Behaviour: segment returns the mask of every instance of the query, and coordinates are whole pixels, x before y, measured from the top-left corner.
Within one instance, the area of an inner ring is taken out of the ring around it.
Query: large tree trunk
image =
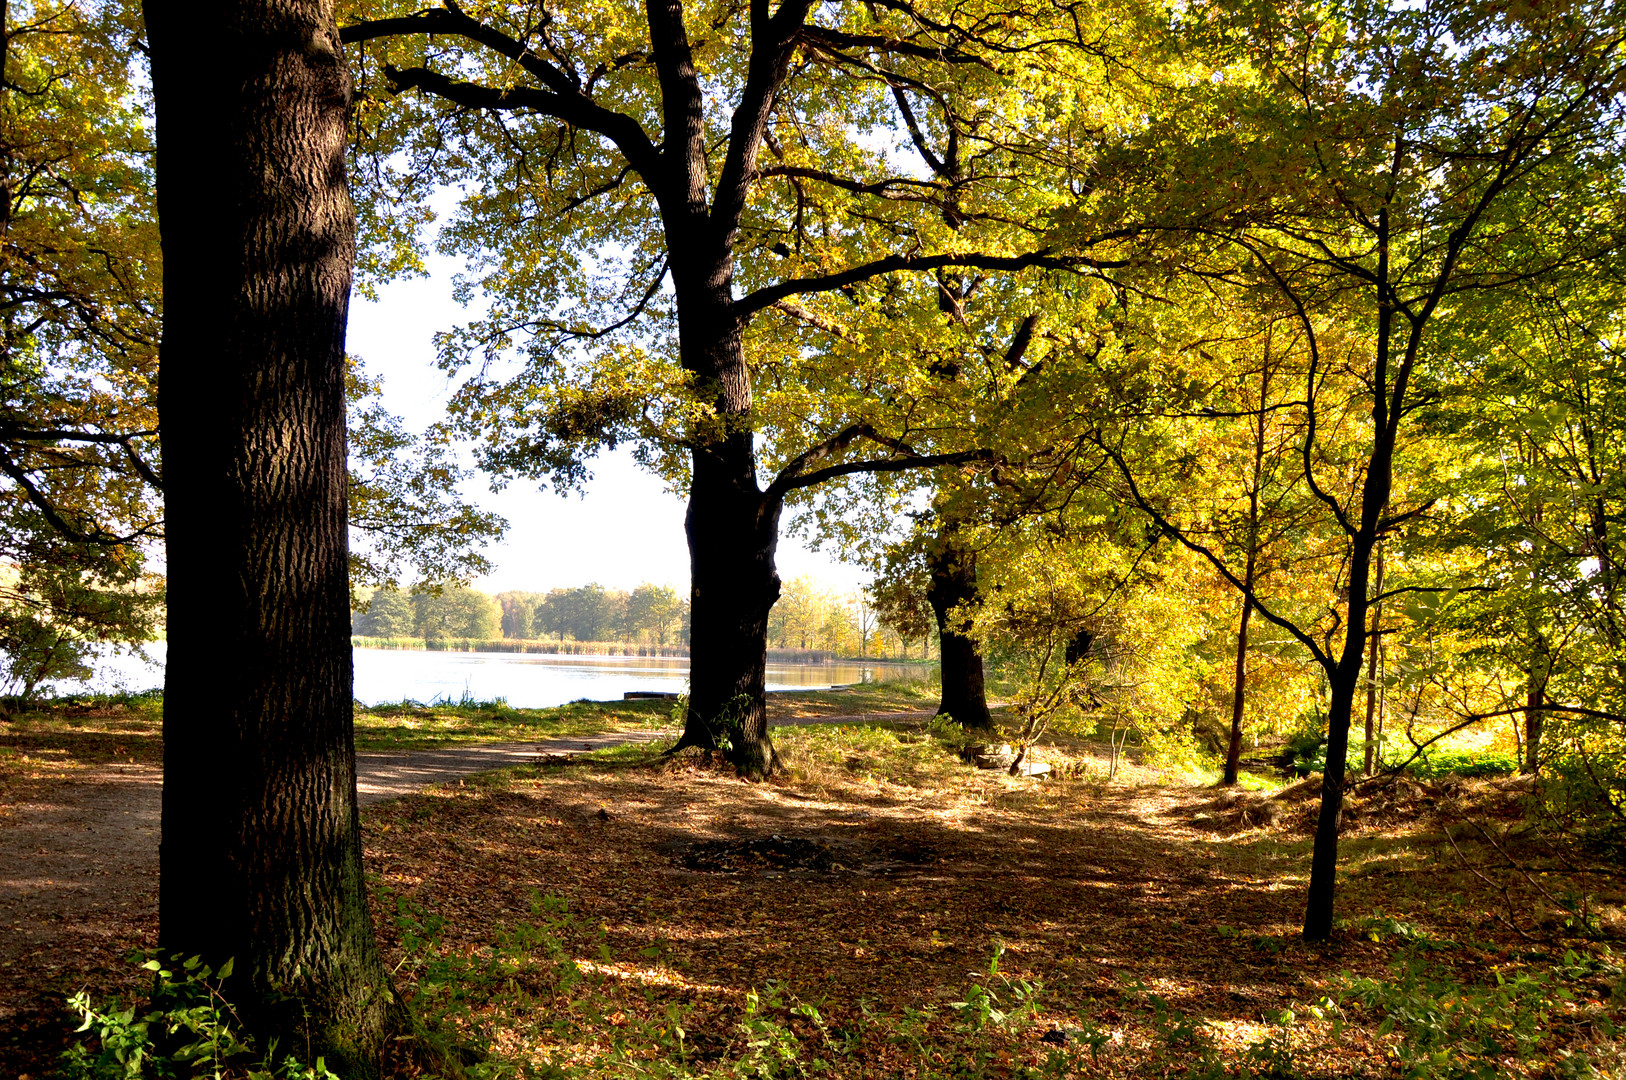
[[[684,733],[674,751],[690,745],[711,749],[726,741],[728,758],[744,775],[761,778],[778,767],[765,710],[765,662],[768,616],[781,591],[775,563],[781,503],[766,498],[757,481],[751,420],[752,394],[739,326],[731,310],[732,258],[725,247],[709,258],[680,263],[674,276],[679,299],[681,349],[685,368],[697,374],[719,417],[715,427],[696,432],[692,454],[690,499],[685,521],[691,564],[691,659],[689,704]],[[685,246],[682,223],[668,225],[677,247]]]
[[[158,191],[164,264],[164,310],[160,408],[166,485],[168,601],[159,941],[162,949],[236,964],[226,990],[252,1033],[309,1062],[319,1055],[346,1079],[378,1074],[387,1040],[405,1018],[381,961],[366,906],[355,792],[347,574],[344,336],[354,250],[354,220],[343,166],[350,81],[326,0],[241,2],[210,9],[204,43],[196,8],[169,0],[146,3],[158,140]]]
[[[945,529],[928,548],[929,579],[927,598],[935,617],[939,632],[941,684],[942,689],[938,715],[949,716],[967,730],[988,731],[994,727],[986,699],[983,660],[976,641],[955,628],[952,613],[958,606],[975,604],[978,598],[975,556],[958,545],[951,534]]]
[[[690,550],[692,616],[690,690],[685,730],[679,745],[715,748],[726,738],[729,759],[744,775],[761,777],[778,768],[765,710],[765,661],[768,616],[781,590],[774,562],[779,515],[777,506],[765,507],[751,468],[750,434],[735,435],[724,445],[694,452],[690,502],[684,522]]]

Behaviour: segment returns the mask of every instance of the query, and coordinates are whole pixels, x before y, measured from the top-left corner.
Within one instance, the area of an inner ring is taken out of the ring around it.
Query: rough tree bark
[[[349,79],[329,0],[237,2],[210,10],[208,45],[199,47],[199,11],[175,0],[146,0],[158,142],[157,174],[164,271],[160,406],[167,501],[168,603],[159,941],[162,949],[236,964],[228,989],[249,1031],[308,1061],[320,1055],[345,1078],[377,1075],[387,1040],[405,1018],[382,965],[365,902],[355,789],[347,573],[344,335],[354,253],[354,220],[344,168]]]
[[[939,533],[928,550],[929,580],[927,595],[939,629],[942,690],[938,715],[948,715],[967,730],[988,731],[994,726],[986,700],[983,660],[975,640],[956,629],[951,614],[958,606],[974,604],[977,599],[975,555],[958,545],[949,531]]]

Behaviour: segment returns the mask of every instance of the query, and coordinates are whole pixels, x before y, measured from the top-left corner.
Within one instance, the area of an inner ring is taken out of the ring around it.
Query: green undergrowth
[[[815,728],[784,728],[775,732],[775,743],[782,761],[793,777],[814,782],[837,777],[912,787],[941,787],[964,775],[967,769],[951,743],[934,737],[918,721],[912,724],[889,724],[882,722],[819,725]]]
[[[1453,946],[1395,919],[1366,920],[1368,936],[1395,946],[1386,977],[1335,976],[1331,993],[1279,1010],[1246,1039],[1231,1038],[1134,979],[1098,990],[1083,1011],[1049,988],[1042,974],[1006,972],[1003,944],[991,938],[986,961],[953,985],[911,988],[893,998],[846,1001],[800,995],[787,975],[740,993],[686,991],[659,938],[630,952],[613,950],[603,926],[578,916],[564,897],[532,893],[531,918],[508,926],[474,949],[442,944],[447,922],[404,896],[390,897],[403,951],[397,971],[411,988],[413,1006],[431,1026],[455,1032],[486,1054],[486,1075],[569,1080],[603,1077],[644,1080],[904,1075],[930,1080],[1047,1080],[1101,1075],[1229,1080],[1292,1080],[1316,1076],[1353,1029],[1379,1044],[1393,1074],[1413,1080],[1492,1080],[1516,1062],[1544,1076],[1597,1080],[1621,1074],[1619,1011],[1626,989],[1621,959],[1607,947],[1545,955],[1463,975],[1438,953]]]
[[[1444,743],[1433,745],[1413,759],[1411,746],[1385,742],[1377,756],[1381,767],[1392,768],[1404,765],[1404,773],[1415,778],[1429,780],[1450,776],[1477,778],[1507,776],[1518,772],[1519,762],[1514,754],[1505,750],[1464,747]],[[1282,747],[1289,771],[1300,777],[1324,771],[1326,764],[1326,737],[1317,730],[1290,737]],[[1350,746],[1345,764],[1351,772],[1357,772],[1364,767],[1365,744],[1355,739]]]
[[[1619,1012],[1626,999],[1626,967],[1608,945],[1542,953],[1465,973],[1452,965],[1458,944],[1391,917],[1372,917],[1342,928],[1394,948],[1383,977],[1337,974],[1324,995],[1275,1011],[1244,1040],[1232,1037],[1133,978],[1097,990],[1082,1004],[1050,989],[1042,973],[1006,971],[1004,944],[990,938],[985,961],[950,986],[910,988],[888,999],[833,1000],[799,993],[787,974],[740,993],[688,986],[658,937],[638,947],[613,949],[605,925],[577,914],[568,898],[532,890],[529,917],[492,930],[478,946],[448,943],[449,920],[405,895],[382,896],[396,931],[395,975],[419,1020],[479,1052],[469,1077],[541,1080],[704,1080],[903,1075],[929,1080],[1059,1080],[1083,1076],[1185,1077],[1191,1080],[1292,1080],[1314,1076],[1354,1031],[1399,1076],[1414,1080],[1483,1080],[1515,1074],[1603,1080],[1626,1064]],[[219,978],[192,960],[169,971],[148,958],[142,965],[158,975],[159,994],[145,1010],[76,995],[69,1006],[83,1021],[58,1074],[65,1080],[137,1080],[162,1077],[228,1077],[249,1080],[343,1080],[325,1069],[254,1047],[238,1030]]]
[[[220,1080],[341,1080],[320,1056],[310,1065],[283,1051],[274,1043],[259,1048],[244,1032],[226,991],[234,963],[228,959],[217,972],[194,957],[163,962],[153,955],[136,958],[142,969],[152,973],[153,993],[143,1007],[114,1000],[96,1003],[82,990],[68,1001],[68,1010],[79,1018],[78,1037],[63,1055],[57,1077],[61,1080],[144,1080],[148,1078],[210,1077]]]

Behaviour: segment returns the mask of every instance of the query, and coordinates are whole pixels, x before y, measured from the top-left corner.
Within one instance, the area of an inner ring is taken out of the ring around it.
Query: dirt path
[[[0,1033],[0,1057],[27,1024],[25,1014],[38,1008],[41,994],[55,1001],[73,989],[67,983],[99,969],[119,969],[127,952],[151,943],[156,934],[161,768],[142,764],[110,764],[91,782],[68,780],[48,787],[46,796],[9,807],[0,822]],[[547,757],[670,738],[673,732],[622,731],[537,741],[468,745],[436,750],[358,754],[358,797],[364,808],[434,785]],[[870,722],[883,714],[781,719],[784,724]],[[887,719],[917,718],[928,713],[887,714]]]
[[[113,939],[121,928],[145,923],[155,916],[162,769],[153,766],[113,764],[95,782],[68,782],[54,786],[49,798],[14,807],[0,826],[0,983],[17,984],[12,968],[29,955],[42,956],[68,935]],[[438,750],[358,754],[358,797],[365,807],[437,784],[548,757],[664,738],[664,733],[614,732],[533,742],[472,745]],[[57,967],[46,957],[42,966],[49,972]],[[0,1023],[5,1019],[4,1004],[0,1002]]]

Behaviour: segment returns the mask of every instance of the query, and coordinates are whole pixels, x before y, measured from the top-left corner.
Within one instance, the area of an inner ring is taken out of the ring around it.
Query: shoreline
[[[433,652],[560,657],[672,660],[690,660],[689,645],[646,645],[596,642],[556,642],[507,639],[446,639],[435,641],[416,639],[383,639],[352,637],[352,648],[373,651]],[[939,660],[843,656],[824,650],[768,648],[766,652],[769,663],[809,666],[844,664],[880,665],[936,669]]]

